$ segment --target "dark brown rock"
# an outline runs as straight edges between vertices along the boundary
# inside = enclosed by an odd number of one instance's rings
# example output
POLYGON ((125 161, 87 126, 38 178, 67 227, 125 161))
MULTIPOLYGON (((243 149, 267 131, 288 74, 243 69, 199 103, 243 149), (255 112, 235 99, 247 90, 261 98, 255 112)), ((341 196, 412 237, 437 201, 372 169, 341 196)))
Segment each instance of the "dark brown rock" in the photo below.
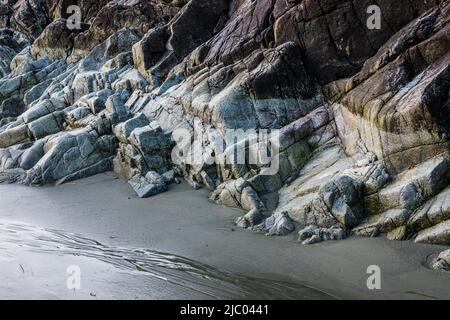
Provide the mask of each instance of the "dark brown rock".
POLYGON ((129 28, 134 30, 142 37, 147 31, 156 26, 165 24, 177 14, 179 8, 163 3, 158 3, 148 0, 141 0, 137 1, 129 0, 115 0, 102 7, 92 19, 91 25, 89 29, 76 37, 75 42, 75 49, 79 55, 83 52, 87 53, 98 44, 104 41, 111 35, 120 29, 125 28, 129 28))
POLYGON ((133 52, 135 65, 152 85, 159 86, 173 67, 179 63, 194 49, 212 37, 215 33, 219 31, 226 17, 228 6, 227 0, 193 0, 188 3, 170 23, 164 27, 150 30, 148 34, 134 47, 133 52), (162 51, 164 47, 168 49, 162 51))

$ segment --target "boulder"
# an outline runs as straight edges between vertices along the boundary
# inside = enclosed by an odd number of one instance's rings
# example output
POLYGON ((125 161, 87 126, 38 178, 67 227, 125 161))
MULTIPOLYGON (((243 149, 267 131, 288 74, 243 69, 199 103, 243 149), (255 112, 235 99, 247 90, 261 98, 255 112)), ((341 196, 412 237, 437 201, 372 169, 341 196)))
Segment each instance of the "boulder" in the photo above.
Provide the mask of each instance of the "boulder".
POLYGON ((68 21, 64 19, 58 19, 48 25, 40 35, 34 42, 31 48, 31 52, 34 58, 38 59, 43 57, 48 58, 51 60, 64 59, 64 60, 68 58, 74 45, 74 39, 76 35, 87 28, 87 24, 82 24, 80 29, 72 29, 68 27, 68 21))
POLYGON ((98 10, 95 16, 93 16, 89 28, 75 37, 74 42, 74 50, 77 56, 83 56, 87 54, 96 46, 104 41, 120 29, 127 28, 132 29, 141 37, 149 30, 154 27, 168 23, 179 11, 178 7, 163 1, 138 0, 138 1, 133 0, 120 1, 116 0, 114 1, 106 1, 102 4, 98 4, 101 10, 98 10))
POLYGON ((164 183, 160 184, 156 184, 152 183, 145 177, 139 176, 137 176, 132 178, 129 182, 129 183, 140 198, 146 198, 154 196, 163 192, 167 191, 167 187, 164 183))
POLYGON ((450 250, 446 250, 442 252, 441 252, 437 258, 435 260, 432 265, 432 268, 436 270, 450 270, 450 250))
POLYGON ((137 68, 147 80, 151 84, 155 87, 161 85, 172 68, 178 64, 195 48, 205 42, 214 35, 222 20, 225 16, 228 8, 228 1, 222 0, 190 0, 181 10, 173 20, 163 28, 151 29, 147 35, 138 43, 133 48, 133 59, 137 68))
POLYGON ((347 234, 346 230, 340 227, 336 226, 329 228, 319 228, 316 226, 309 226, 299 231, 298 236, 298 241, 305 245, 309 244, 313 244, 325 241, 336 240, 342 240, 346 238, 347 234))
POLYGON ((115 136, 123 143, 127 143, 128 139, 131 135, 132 133, 135 129, 144 127, 149 125, 149 122, 147 118, 144 114, 140 113, 138 114, 137 114, 132 118, 121 123, 116 126, 115 125, 114 132, 115 136))
POLYGON ((253 230, 265 232, 267 236, 284 236, 291 233, 295 230, 296 226, 286 213, 282 212, 283 213, 277 213, 264 220, 262 223, 253 227, 253 230))

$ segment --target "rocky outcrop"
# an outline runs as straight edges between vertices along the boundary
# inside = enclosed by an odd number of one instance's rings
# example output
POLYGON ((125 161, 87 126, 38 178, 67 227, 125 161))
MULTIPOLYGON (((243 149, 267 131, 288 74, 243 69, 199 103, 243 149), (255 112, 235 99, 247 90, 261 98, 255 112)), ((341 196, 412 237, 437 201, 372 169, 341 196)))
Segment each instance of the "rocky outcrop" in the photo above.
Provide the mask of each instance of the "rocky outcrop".
POLYGON ((353 142, 361 140, 367 149, 385 162, 391 172, 399 172, 424 161, 440 153, 448 151, 448 99, 449 84, 448 79, 449 43, 448 5, 434 8, 412 22, 381 47, 377 54, 367 61, 361 71, 350 79, 330 85, 328 95, 336 102, 334 106, 339 115, 338 132, 342 138, 347 152, 351 154, 356 148, 353 142))
POLYGON ((228 1, 224 0, 193 0, 184 6, 177 16, 168 24, 155 28, 151 29, 140 42, 133 47, 133 55, 135 66, 146 78, 153 87, 160 86, 170 71, 177 65, 190 53, 197 47, 212 37, 221 28, 226 16, 226 10, 228 7, 228 1))
POLYGON ((16 55, 22 50, 29 45, 29 41, 26 36, 19 32, 6 28, 2 28, 0 31, 0 79, 6 76, 11 71, 10 66, 11 62, 16 55))
POLYGON ((167 4, 163 1, 158 1, 142 0, 138 1, 132 0, 117 0, 111 1, 104 5, 92 19, 89 29, 77 35, 74 40, 73 56, 71 59, 75 61, 86 55, 97 45, 122 28, 128 28, 132 29, 141 37, 149 30, 168 23, 179 11, 179 4, 171 5, 167 4))
MULTIPOLYGON (((235 224, 272 236, 282 236, 298 231, 298 241, 304 244, 343 239, 351 235, 374 237, 384 233, 391 240, 413 239, 421 243, 450 245, 450 143, 449 1, 357 1, 217 0, 163 1, 156 0, 72 1, 21 0, 4 2, 0 7, 0 134, 0 181, 33 184, 62 183, 112 169, 127 179, 140 198, 168 191, 181 175, 195 188, 204 187, 211 191, 211 201, 245 211, 235 224), (368 7, 375 4, 381 9, 381 29, 369 29, 366 24, 368 7), (69 28, 67 6, 79 5, 82 19, 79 29, 69 28)), ((436 260, 436 266, 445 269, 446 254, 436 260)))

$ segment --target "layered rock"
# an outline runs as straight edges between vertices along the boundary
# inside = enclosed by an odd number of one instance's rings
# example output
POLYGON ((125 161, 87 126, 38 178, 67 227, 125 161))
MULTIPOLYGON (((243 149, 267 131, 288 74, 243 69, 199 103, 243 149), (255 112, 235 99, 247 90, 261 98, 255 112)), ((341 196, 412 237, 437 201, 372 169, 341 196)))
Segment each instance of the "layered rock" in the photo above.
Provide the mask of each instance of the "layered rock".
MULTIPOLYGON (((205 187, 212 192, 211 199, 220 204, 241 209, 246 212, 235 223, 275 237, 299 231, 299 241, 305 244, 344 239, 349 235, 376 236, 384 233, 390 239, 449 245, 450 241, 449 187, 450 183, 450 110, 449 35, 450 3, 446 1, 376 1, 382 12, 381 30, 366 28, 367 10, 373 1, 200 0, 180 1, 135 0, 52 2, 42 0, 10 1, 0 7, 0 36, 0 181, 33 184, 61 183, 112 169, 127 179, 140 198, 166 192, 180 174, 195 188, 205 187), (80 7, 83 19, 79 29, 69 28, 67 7, 74 4, 80 7), (232 156, 237 150, 245 152, 242 158, 232 156), (269 154, 270 162, 262 161, 269 154)), ((443 266, 447 256, 443 254, 436 263, 443 266)))
POLYGON ((92 19, 89 29, 76 36, 74 40, 73 56, 71 59, 75 61, 84 56, 97 45, 122 28, 132 28, 141 37, 150 29, 166 24, 178 13, 179 9, 175 2, 175 6, 166 4, 164 1, 158 1, 142 0, 138 1, 132 0, 117 0, 108 2, 106 5, 100 7, 100 9, 92 19))
POLYGON ((441 252, 437 258, 435 260, 432 265, 433 269, 440 270, 450 270, 450 250, 446 250, 446 251, 441 252))

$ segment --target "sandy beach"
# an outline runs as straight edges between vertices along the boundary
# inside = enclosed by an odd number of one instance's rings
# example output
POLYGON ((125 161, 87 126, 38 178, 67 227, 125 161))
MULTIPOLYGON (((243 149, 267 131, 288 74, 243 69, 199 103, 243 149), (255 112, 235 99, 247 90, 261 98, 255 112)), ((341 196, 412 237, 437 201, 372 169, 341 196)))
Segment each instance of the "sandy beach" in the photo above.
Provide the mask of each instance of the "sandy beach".
POLYGON ((426 263, 429 257, 442 251, 443 247, 391 241, 381 238, 372 239, 352 237, 344 241, 328 242, 305 247, 296 241, 295 235, 279 238, 271 238, 235 227, 233 221, 241 212, 222 207, 208 201, 208 194, 205 190, 195 191, 185 184, 171 186, 170 191, 148 199, 138 199, 126 181, 116 177, 114 173, 106 173, 56 187, 27 187, 20 185, 0 185, 0 298, 13 299, 250 299, 258 298, 319 299, 450 299, 450 273, 429 270, 426 263), (367 285, 367 266, 376 265, 381 268, 381 290, 368 290, 367 285), (79 290, 68 289, 68 266, 79 266, 81 285, 79 290))

